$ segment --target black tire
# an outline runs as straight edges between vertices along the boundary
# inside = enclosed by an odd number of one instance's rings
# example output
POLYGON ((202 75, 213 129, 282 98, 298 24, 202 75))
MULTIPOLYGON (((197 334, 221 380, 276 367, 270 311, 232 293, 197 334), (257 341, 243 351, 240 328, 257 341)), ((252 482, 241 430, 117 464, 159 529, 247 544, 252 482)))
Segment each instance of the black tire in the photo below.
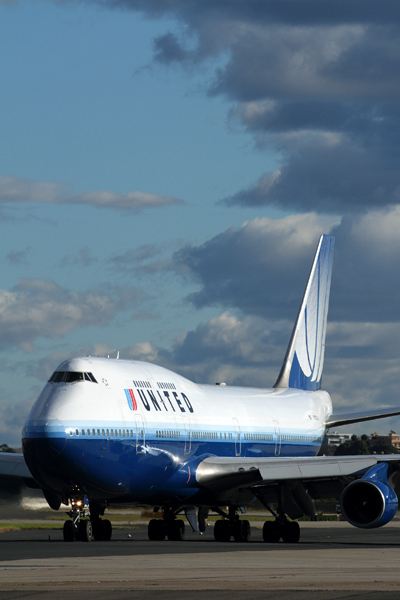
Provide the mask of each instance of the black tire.
POLYGON ((245 520, 238 520, 234 526, 234 538, 236 542, 249 542, 251 534, 251 529, 249 521, 245 520))
POLYGON ((160 519, 151 519, 148 525, 148 537, 150 541, 163 541, 165 538, 165 525, 164 520, 160 519))
POLYGON ((280 527, 278 523, 274 521, 265 521, 263 528, 263 538, 264 542, 271 543, 276 543, 280 541, 281 535, 280 527))
POLYGON ((245 531, 244 540, 246 542, 250 541, 251 535, 251 529, 250 522, 247 520, 245 520, 241 522, 243 522, 245 531))
POLYGON ((63 528, 63 537, 64 541, 70 542, 74 541, 75 537, 75 533, 72 521, 68 520, 69 521, 65 521, 63 528))
POLYGON ((298 522, 294 521, 291 522, 287 521, 284 526, 282 534, 282 538, 285 543, 298 543, 300 536, 300 527, 298 522))
POLYGON ((91 520, 80 520, 79 525, 79 537, 80 541, 89 542, 92 540, 92 525, 90 521, 91 520))
POLYGON ((185 538, 185 526, 183 520, 175 520, 168 525, 167 532, 167 536, 170 541, 183 541, 185 538))
POLYGON ((107 541, 111 540, 112 534, 112 527, 111 523, 108 519, 105 519, 101 520, 101 538, 103 541, 107 541))
POLYGON ((215 541, 222 542, 226 542, 230 541, 231 535, 231 530, 229 522, 224 520, 216 520, 214 528, 214 537, 215 541))

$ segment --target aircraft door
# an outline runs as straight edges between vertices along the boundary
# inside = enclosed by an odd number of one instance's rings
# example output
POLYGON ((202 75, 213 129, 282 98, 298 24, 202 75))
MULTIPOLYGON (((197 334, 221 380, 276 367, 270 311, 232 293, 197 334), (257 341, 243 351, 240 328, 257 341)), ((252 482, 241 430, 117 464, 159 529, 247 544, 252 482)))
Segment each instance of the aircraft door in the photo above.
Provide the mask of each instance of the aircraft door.
POLYGON ((190 454, 191 450, 191 428, 190 423, 187 417, 183 415, 183 422, 185 430, 185 438, 184 453, 186 454, 190 454))
POLYGON ((136 413, 135 415, 136 433, 136 454, 144 453, 145 445, 145 429, 143 419, 140 414, 136 413))
POLYGON ((281 440, 280 429, 278 421, 274 420, 273 422, 275 431, 275 456, 279 456, 280 455, 281 447, 281 440))
POLYGON ((233 423, 235 431, 235 455, 240 457, 241 453, 241 436, 239 423, 237 419, 233 417, 233 423))

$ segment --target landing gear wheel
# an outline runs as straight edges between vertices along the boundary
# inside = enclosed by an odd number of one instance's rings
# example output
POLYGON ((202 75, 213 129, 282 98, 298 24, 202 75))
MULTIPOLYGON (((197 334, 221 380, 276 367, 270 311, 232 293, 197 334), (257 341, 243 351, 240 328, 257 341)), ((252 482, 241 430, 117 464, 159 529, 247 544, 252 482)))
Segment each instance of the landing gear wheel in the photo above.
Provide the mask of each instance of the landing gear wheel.
POLYGON ((63 537, 64 541, 72 542, 75 538, 75 534, 73 524, 74 523, 70 520, 66 521, 65 522, 63 528, 63 537))
POLYGON ((150 541, 163 541, 165 538, 165 524, 164 520, 160 519, 151 519, 148 525, 148 537, 150 541))
POLYGON ((282 536, 283 542, 288 543, 298 543, 300 536, 300 528, 299 523, 295 521, 289 522, 291 521, 286 521, 283 527, 282 536))
POLYGON ((225 520, 216 520, 214 528, 214 537, 215 541, 222 542, 226 542, 230 541, 231 535, 230 523, 225 520))
POLYGON ((235 542, 248 542, 251 534, 251 530, 249 521, 245 520, 238 520, 234 525, 233 533, 235 542))
POLYGON ((275 521, 265 521, 263 528, 263 538, 264 542, 277 543, 281 537, 281 533, 279 524, 275 521))
POLYGON ((111 522, 107 519, 103 519, 105 520, 101 520, 101 533, 102 539, 103 541, 107 541, 111 540, 112 534, 112 527, 111 522))
POLYGON ((175 520, 177 521, 172 521, 169 525, 167 529, 167 536, 170 541, 183 541, 185 538, 185 526, 183 520, 175 520))
POLYGON ((81 520, 79 523, 79 538, 80 540, 85 542, 89 542, 92 540, 92 536, 93 532, 92 527, 90 520, 81 520))

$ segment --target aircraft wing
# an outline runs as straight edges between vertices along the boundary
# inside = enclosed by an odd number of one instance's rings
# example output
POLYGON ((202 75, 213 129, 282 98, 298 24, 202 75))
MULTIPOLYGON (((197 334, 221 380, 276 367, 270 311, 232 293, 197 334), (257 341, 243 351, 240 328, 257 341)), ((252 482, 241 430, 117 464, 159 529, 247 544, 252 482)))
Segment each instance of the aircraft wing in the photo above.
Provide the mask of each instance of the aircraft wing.
POLYGON ((31 474, 25 462, 24 457, 22 453, 5 453, 1 452, 0 455, 0 476, 10 476, 20 478, 29 479, 33 479, 31 474))
POLYGON ((197 468, 196 476, 197 482, 201 485, 215 490, 275 483, 286 481, 308 481, 322 479, 349 477, 360 477, 369 469, 380 462, 400 463, 400 453, 390 455, 369 455, 333 457, 329 456, 309 457, 276 457, 255 459, 251 458, 229 458, 209 457, 202 461, 197 468))
MULTIPOLYGON (((227 503, 234 502, 240 506, 252 501, 255 497, 274 514, 280 501, 283 512, 293 520, 305 515, 314 518, 316 514, 315 500, 322 500, 332 498, 341 499, 341 507, 344 511, 342 499, 347 490, 351 489, 351 485, 358 485, 355 480, 369 478, 366 486, 371 486, 381 471, 389 474, 382 488, 388 494, 395 494, 388 485, 398 486, 400 474, 400 454, 393 455, 375 455, 332 457, 328 456, 314 457, 277 457, 253 459, 249 458, 228 458, 208 457, 198 464, 196 474, 197 484, 208 490, 219 500, 227 503)), ((393 515, 384 500, 379 507, 379 519, 383 519, 379 526, 389 521, 393 515)), ((356 514, 355 518, 350 519, 346 517, 354 526, 377 526, 373 518, 367 524, 356 514)), ((370 507, 371 499, 367 494, 361 508, 366 504, 370 507)), ((354 500, 350 492, 350 503, 354 500)), ((397 511, 397 499, 394 507, 397 511)), ((365 494, 365 486, 361 491, 365 494)))
POLYGON ((356 423, 371 420, 399 415, 400 413, 400 407, 390 407, 388 408, 371 410, 346 413, 339 413, 331 415, 325 424, 326 428, 331 428, 343 425, 356 423))

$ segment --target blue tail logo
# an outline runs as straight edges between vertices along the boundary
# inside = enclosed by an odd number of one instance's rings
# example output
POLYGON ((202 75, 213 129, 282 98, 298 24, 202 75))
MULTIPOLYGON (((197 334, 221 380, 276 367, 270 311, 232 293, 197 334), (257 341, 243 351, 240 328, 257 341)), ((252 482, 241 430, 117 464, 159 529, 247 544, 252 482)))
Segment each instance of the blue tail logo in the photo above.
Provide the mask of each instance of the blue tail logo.
POLYGON ((283 365, 275 387, 288 387, 312 391, 320 389, 324 358, 326 327, 328 310, 334 246, 334 237, 323 234, 320 239, 302 302, 289 344, 283 365))

